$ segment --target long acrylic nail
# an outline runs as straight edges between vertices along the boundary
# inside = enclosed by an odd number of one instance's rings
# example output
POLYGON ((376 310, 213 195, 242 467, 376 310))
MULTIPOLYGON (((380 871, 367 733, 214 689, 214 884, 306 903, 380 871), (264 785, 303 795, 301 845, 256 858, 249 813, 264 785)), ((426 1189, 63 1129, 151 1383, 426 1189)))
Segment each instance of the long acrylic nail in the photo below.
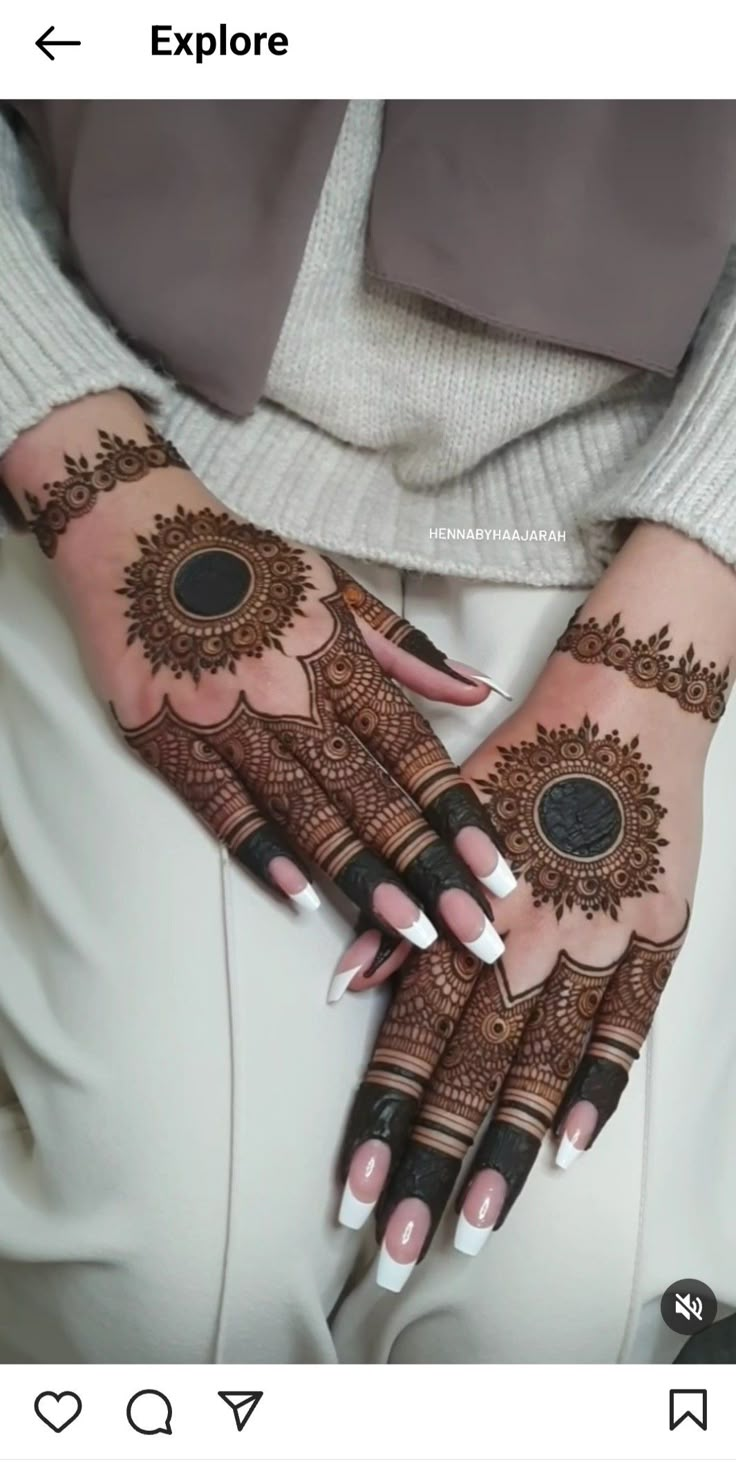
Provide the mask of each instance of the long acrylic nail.
POLYGON ((417 1263, 431 1224, 430 1210, 424 1202, 415 1198, 401 1200, 392 1214, 387 1226, 379 1258, 376 1281, 381 1288, 397 1293, 402 1290, 417 1263))
POLYGON ((435 942, 438 936, 437 931, 425 913, 399 888, 394 885, 383 883, 376 890, 373 897, 373 908, 378 915, 395 929, 404 938, 419 949, 425 949, 435 942))
POLYGON ((293 862, 284 856, 280 855, 271 860, 268 870, 272 882, 298 907, 311 912, 320 908, 320 901, 316 891, 293 862))
POLYGON ((328 1004, 336 1003, 340 1000, 349 987, 352 981, 361 972, 361 965, 357 964, 344 969, 340 968, 334 973, 329 986, 326 999, 328 1004))
POLYGON ((556 1165, 566 1171, 587 1147, 595 1132, 598 1122, 598 1113, 593 1104, 587 1101, 581 1101, 572 1108, 567 1117, 556 1156, 556 1165))
POLYGON ((437 904, 449 929, 470 952, 487 964, 494 964, 504 951, 505 946, 493 925, 479 905, 472 897, 461 889, 450 889, 442 893, 437 904))
POLYGON ((385 1143, 376 1139, 370 1139, 359 1147, 353 1155, 343 1193, 338 1218, 340 1224, 354 1230, 360 1230, 372 1212, 384 1186, 391 1164, 391 1148, 385 1143))
POLYGON ((496 1169, 486 1169, 476 1174, 468 1189, 456 1227, 454 1245, 459 1252, 472 1257, 478 1254, 485 1244, 502 1210, 508 1192, 506 1181, 496 1169))
POLYGON ((479 828, 467 827, 462 829, 455 839, 455 845, 464 861, 481 883, 497 897, 504 898, 517 887, 517 881, 507 862, 494 846, 490 837, 479 828))
POLYGON ((514 698, 493 679, 484 673, 462 663, 450 659, 447 663, 459 674, 487 685, 498 694, 510 701, 514 698))

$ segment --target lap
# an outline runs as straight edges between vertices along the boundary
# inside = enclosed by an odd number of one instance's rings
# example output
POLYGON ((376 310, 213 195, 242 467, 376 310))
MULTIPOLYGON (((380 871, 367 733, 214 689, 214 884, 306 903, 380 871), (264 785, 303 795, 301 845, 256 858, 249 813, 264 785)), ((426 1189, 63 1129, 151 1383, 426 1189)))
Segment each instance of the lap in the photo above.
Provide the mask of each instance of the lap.
POLYGON ((13 1342, 32 1359, 237 1359, 259 1346, 259 1360, 328 1360, 334 1357, 326 1320, 348 1275, 357 1240, 334 1225, 334 1158, 347 1103, 372 1041, 382 1003, 380 994, 328 1008, 325 998, 332 971, 350 936, 350 923, 325 897, 318 914, 297 913, 260 888, 232 863, 169 790, 133 759, 93 697, 35 547, 14 540, 0 550, 0 824, 6 845, 0 860, 0 1064, 7 1090, 0 1135, 0 1319, 0 1345, 13 1342), (182 1275, 190 1313, 183 1318, 171 1296, 182 1293, 182 1275))
MULTIPOLYGON (((621 1110, 592 1154, 564 1176, 543 1158, 508 1225, 473 1262, 453 1253, 449 1217, 436 1247, 399 1298, 376 1290, 371 1233, 360 1239, 336 1226, 335 1157, 351 1092, 362 1071, 383 1006, 380 994, 325 1005, 329 977, 351 933, 343 912, 326 897, 317 915, 300 915, 278 903, 233 866, 174 796, 131 757, 89 689, 42 560, 33 545, 15 540, 0 548, 0 1359, 38 1360, 394 1362, 663 1359, 661 1334, 637 1354, 638 1318, 672 1280, 694 1271, 727 1303, 736 1304, 736 1266, 728 1237, 735 1196, 729 1157, 736 1134, 728 848, 736 814, 736 786, 728 771, 736 737, 728 716, 715 741, 708 773, 705 852, 690 937, 621 1110)), ((404 610, 454 657, 485 669, 522 698, 580 595, 411 577, 404 610)), ((497 699, 471 712, 435 706, 431 719, 457 760, 469 752, 503 713, 497 699)), ((360 568, 360 577, 399 608, 399 574, 360 568)))

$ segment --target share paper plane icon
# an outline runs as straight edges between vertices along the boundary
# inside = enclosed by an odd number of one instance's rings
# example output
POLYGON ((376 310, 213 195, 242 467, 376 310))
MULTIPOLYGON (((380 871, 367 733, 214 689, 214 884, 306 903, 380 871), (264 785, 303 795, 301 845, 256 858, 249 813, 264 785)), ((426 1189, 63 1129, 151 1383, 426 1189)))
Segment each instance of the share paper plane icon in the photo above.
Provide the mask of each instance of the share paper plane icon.
POLYGON ((244 1392, 230 1391, 219 1391, 218 1394, 232 1410, 238 1432, 242 1431, 263 1395, 263 1391, 248 1391, 244 1392))

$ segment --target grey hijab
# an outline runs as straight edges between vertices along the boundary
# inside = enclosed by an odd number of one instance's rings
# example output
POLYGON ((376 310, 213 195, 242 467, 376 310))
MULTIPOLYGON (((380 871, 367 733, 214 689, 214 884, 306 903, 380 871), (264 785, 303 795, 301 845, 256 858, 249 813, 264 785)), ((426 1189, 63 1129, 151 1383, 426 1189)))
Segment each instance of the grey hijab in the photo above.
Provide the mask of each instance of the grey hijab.
MULTIPOLYGON (((674 375, 680 364, 723 266, 736 219, 736 103, 695 101, 386 102, 381 153, 375 174, 366 242, 366 269, 386 280, 503 328, 674 375)), ((181 382, 227 412, 240 416, 251 410, 263 387, 347 103, 331 101, 48 101, 15 104, 43 152, 76 267, 120 331, 181 382)))

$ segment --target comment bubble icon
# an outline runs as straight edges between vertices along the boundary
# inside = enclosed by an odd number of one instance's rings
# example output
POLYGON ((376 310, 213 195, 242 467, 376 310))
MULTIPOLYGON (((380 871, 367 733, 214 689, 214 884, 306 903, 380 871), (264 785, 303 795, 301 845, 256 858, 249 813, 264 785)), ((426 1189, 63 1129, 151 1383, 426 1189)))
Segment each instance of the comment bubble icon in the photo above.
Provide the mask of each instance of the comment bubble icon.
POLYGON ((130 1426, 143 1435, 172 1434, 172 1408, 169 1399, 160 1391, 153 1389, 144 1389, 135 1394, 128 1402, 126 1413, 130 1426))

